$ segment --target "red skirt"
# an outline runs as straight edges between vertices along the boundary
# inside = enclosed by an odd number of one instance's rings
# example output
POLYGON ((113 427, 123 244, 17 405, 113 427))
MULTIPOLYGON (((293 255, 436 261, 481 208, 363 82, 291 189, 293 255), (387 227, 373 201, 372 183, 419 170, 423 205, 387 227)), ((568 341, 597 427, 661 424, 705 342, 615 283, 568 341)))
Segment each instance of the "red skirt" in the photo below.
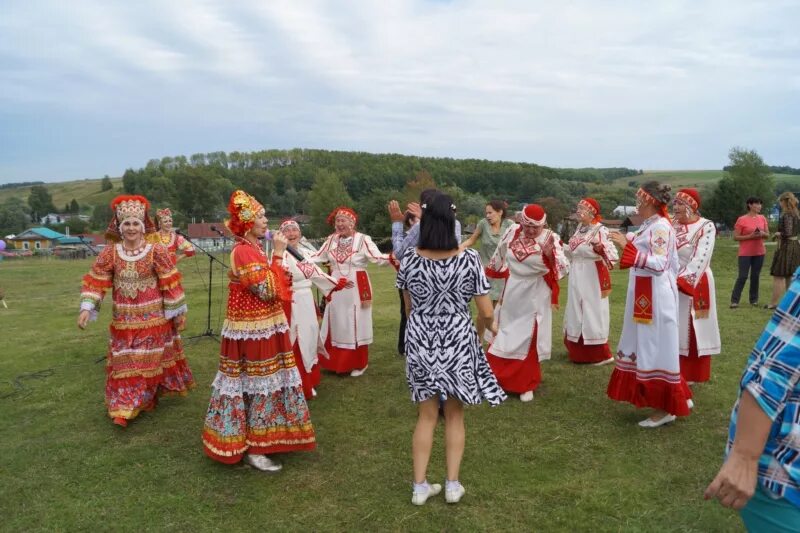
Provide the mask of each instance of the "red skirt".
POLYGON ((571 362, 579 364, 587 364, 598 363, 613 358, 607 342, 602 344, 594 345, 585 345, 581 336, 577 342, 569 341, 565 334, 564 343, 567 349, 568 355, 571 362))
POLYGON ((680 357, 680 369, 682 377, 687 381, 694 382, 706 382, 710 380, 711 364, 711 356, 698 356, 696 337, 691 318, 689 316, 689 351, 688 355, 680 357))
POLYGON ((509 359, 496 356, 491 353, 491 344, 487 351, 487 360, 501 388, 507 392, 520 394, 530 391, 535 391, 541 381, 541 372, 536 345, 538 325, 534 329, 534 334, 531 340, 529 351, 525 359, 509 359))
POLYGON ((326 370, 339 374, 349 373, 353 370, 359 370, 365 368, 368 364, 368 345, 360 346, 353 350, 349 349, 334 347, 331 344, 329 335, 325 342, 325 348, 329 357, 320 354, 319 359, 319 366, 326 370))
POLYGON ((661 410, 676 416, 686 416, 691 413, 686 400, 692 399, 692 394, 684 379, 679 377, 679 382, 669 381, 665 379, 638 379, 635 363, 624 360, 618 360, 609 382, 607 389, 607 396, 614 400, 627 402, 639 407, 649 407, 661 410))
POLYGON ((303 392, 306 400, 311 400, 313 397, 312 389, 319 385, 321 379, 320 364, 315 364, 310 372, 306 371, 304 362, 303 362, 298 343, 295 342, 293 349, 295 355, 296 365, 301 377, 303 392))

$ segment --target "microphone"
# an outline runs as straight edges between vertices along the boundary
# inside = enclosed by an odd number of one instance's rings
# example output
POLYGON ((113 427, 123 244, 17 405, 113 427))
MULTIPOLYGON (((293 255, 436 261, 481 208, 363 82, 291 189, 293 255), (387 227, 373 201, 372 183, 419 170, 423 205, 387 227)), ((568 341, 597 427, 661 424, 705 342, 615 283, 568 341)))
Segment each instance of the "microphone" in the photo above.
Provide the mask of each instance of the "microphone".
MULTIPOLYGON (((286 247, 286 251, 295 258, 298 262, 302 262, 306 259, 304 255, 298 251, 295 247, 287 243, 286 247)), ((272 241, 272 232, 268 230, 265 234, 265 240, 272 241)))
POLYGON ((215 225, 212 225, 208 228, 212 231, 218 234, 222 237, 224 238, 228 238, 227 237, 224 232, 218 229, 215 225))

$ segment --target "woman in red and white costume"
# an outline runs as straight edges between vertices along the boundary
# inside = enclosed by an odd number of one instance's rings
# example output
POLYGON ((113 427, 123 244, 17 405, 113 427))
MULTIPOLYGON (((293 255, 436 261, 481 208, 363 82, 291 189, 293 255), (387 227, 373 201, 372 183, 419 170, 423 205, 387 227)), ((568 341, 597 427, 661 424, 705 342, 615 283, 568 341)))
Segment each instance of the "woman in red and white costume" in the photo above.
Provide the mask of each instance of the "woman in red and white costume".
POLYGON ((564 321, 564 342, 570 360, 574 363, 584 363, 602 365, 614 362, 608 344, 608 335, 610 322, 608 296, 611 291, 611 280, 609 271, 618 259, 617 249, 610 240, 608 229, 600 223, 600 205, 594 198, 585 198, 578 203, 577 213, 580 218, 580 224, 569 241, 570 269, 568 298, 564 321))
POLYGON ((343 289, 332 294, 330 303, 326 306, 320 330, 320 344, 325 347, 320 362, 322 368, 339 374, 348 373, 354 377, 362 376, 368 365, 368 347, 373 341, 372 312, 372 290, 366 267, 368 263, 387 265, 391 262, 390 254, 382 254, 369 236, 355 231, 358 216, 351 208, 337 206, 328 217, 328 223, 335 225, 335 232, 328 237, 317 253, 309 257, 309 261, 320 263, 329 262, 333 279, 345 278, 353 283, 353 287, 343 289))
POLYGON ((616 364, 606 392, 611 399, 628 402, 638 407, 650 407, 656 409, 652 415, 638 424, 642 427, 654 428, 674 421, 677 416, 687 416, 690 411, 691 392, 680 373, 678 331, 678 294, 676 279, 679 267, 674 230, 667 214, 667 206, 670 201, 670 186, 651 181, 644 184, 637 192, 637 211, 645 219, 637 232, 624 235, 620 233, 610 233, 611 240, 622 248, 620 268, 630 268, 623 328, 618 347, 616 364))
MULTIPOLYGON (((320 382, 321 378, 317 352, 319 333, 317 309, 311 287, 316 286, 328 299, 332 292, 346 287, 350 289, 354 285, 343 278, 338 281, 324 272, 314 263, 296 260, 289 252, 284 252, 282 264, 291 277, 292 287, 292 298, 290 302, 284 302, 285 312, 290 324, 290 338, 302 381, 304 394, 308 400, 316 396, 315 388, 320 382)), ((282 222, 278 230, 286 237, 288 244, 307 257, 311 255, 306 247, 300 246, 302 235, 298 222, 290 219, 282 222)))
POLYGON ((700 216, 698 212, 701 201, 698 191, 692 188, 679 190, 675 197, 673 210, 675 217, 674 225, 680 268, 677 280, 679 295, 679 346, 681 374, 688 383, 705 382, 710 379, 711 356, 721 353, 721 343, 716 310, 715 293, 715 283, 710 265, 715 243, 716 228, 713 222, 700 216))
POLYGON ((194 246, 182 236, 177 234, 173 228, 173 220, 170 208, 156 210, 156 224, 158 228, 155 241, 164 245, 169 252, 174 264, 176 264, 183 259, 194 256, 195 252, 194 246))
POLYGON ((550 359, 552 347, 552 309, 558 309, 559 281, 569 271, 569 263, 564 255, 558 235, 545 227, 547 213, 536 203, 525 207, 521 214, 521 224, 512 225, 502 237, 486 269, 487 276, 493 278, 506 278, 506 284, 495 312, 497 319, 497 331, 487 351, 487 358, 500 385, 505 391, 520 394, 521 401, 531 401, 535 390, 541 381, 540 361, 550 359))

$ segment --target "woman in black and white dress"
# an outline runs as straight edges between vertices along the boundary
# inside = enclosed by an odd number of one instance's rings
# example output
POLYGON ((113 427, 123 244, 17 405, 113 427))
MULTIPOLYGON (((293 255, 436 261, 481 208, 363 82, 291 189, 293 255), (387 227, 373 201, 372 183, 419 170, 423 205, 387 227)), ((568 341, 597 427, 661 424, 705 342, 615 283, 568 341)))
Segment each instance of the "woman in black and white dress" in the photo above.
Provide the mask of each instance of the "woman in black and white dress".
POLYGON ((417 248, 406 251, 397 278, 397 287, 403 291, 408 318, 406 334, 406 373, 413 401, 419 404, 418 419, 412 442, 414 477, 413 505, 422 505, 431 496, 438 494, 442 487, 438 484, 428 484, 426 475, 437 420, 440 395, 444 394, 447 475, 445 496, 448 503, 458 503, 465 491, 459 480, 459 470, 465 442, 463 404, 478 404, 485 398, 492 406, 501 403, 506 397, 492 373, 481 347, 469 310, 469 302, 475 298, 480 318, 491 330, 493 318, 492 306, 488 295, 490 288, 477 252, 469 249, 460 252, 454 235, 455 207, 450 196, 438 194, 424 205, 421 221, 420 236, 417 248))

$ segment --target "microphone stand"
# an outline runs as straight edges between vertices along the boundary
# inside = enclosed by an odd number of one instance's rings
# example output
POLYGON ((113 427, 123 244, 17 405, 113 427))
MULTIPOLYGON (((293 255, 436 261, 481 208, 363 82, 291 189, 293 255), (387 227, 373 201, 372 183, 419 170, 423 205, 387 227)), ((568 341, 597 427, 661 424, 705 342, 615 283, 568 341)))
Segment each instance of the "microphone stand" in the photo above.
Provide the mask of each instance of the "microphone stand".
POLYGON ((176 231, 176 233, 182 236, 196 248, 203 252, 209 259, 208 277, 207 318, 206 330, 202 334, 187 337, 187 340, 191 340, 206 337, 210 337, 216 340, 219 340, 218 336, 213 330, 211 326, 211 311, 212 289, 213 272, 214 262, 219 263, 224 269, 229 268, 226 264, 215 257, 207 250, 200 246, 195 242, 190 239, 187 235, 176 231))

